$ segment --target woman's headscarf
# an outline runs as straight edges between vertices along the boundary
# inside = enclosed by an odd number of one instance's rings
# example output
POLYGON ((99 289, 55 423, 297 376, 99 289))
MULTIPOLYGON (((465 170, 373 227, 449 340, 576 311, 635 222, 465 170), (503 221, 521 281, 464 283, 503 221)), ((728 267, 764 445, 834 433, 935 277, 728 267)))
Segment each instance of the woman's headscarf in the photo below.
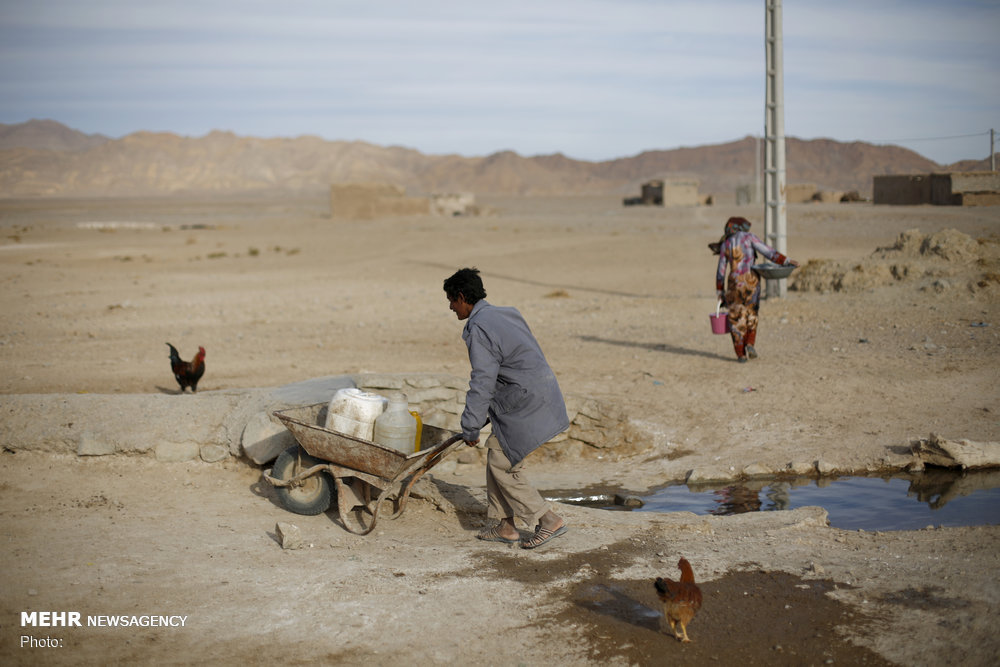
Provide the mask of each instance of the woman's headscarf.
POLYGON ((750 231, 751 223, 743 217, 730 217, 725 225, 724 232, 724 236, 728 237, 733 234, 741 231, 746 232, 750 231))

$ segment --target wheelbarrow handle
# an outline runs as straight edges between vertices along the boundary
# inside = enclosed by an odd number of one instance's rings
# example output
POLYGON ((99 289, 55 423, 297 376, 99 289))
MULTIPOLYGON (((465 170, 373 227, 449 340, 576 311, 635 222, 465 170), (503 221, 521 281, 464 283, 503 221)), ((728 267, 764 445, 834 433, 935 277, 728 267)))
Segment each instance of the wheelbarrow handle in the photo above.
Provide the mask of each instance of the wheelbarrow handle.
POLYGON ((458 433, 445 440, 438 448, 445 448, 459 441, 464 440, 462 433, 458 433))
POLYGON ((400 515, 404 509, 412 488, 421 477, 437 464, 452 447, 459 442, 463 441, 462 434, 457 434, 449 438, 432 450, 423 463, 410 477, 400 495, 400 503, 396 513, 393 518, 400 515))
POLYGON ((440 444, 430 450, 430 453, 425 460, 425 464, 421 467, 429 468, 436 464, 441 457, 442 459, 447 450, 457 443, 464 440, 463 435, 460 433, 452 436, 440 444))

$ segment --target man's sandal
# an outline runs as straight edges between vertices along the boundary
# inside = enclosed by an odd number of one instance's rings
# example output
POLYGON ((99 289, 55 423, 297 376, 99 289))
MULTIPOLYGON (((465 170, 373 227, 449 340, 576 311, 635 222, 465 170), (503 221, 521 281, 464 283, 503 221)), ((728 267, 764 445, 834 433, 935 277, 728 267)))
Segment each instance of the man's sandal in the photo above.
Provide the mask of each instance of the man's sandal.
POLYGON ((526 540, 522 540, 520 546, 525 549, 533 549, 538 548, 546 544, 551 540, 566 533, 569 528, 564 524, 554 531, 543 527, 540 524, 533 535, 526 540))
POLYGON ((477 539, 490 542, 498 542, 506 544, 513 544, 518 542, 519 538, 506 538, 499 534, 499 525, 496 525, 480 532, 476 535, 477 539))

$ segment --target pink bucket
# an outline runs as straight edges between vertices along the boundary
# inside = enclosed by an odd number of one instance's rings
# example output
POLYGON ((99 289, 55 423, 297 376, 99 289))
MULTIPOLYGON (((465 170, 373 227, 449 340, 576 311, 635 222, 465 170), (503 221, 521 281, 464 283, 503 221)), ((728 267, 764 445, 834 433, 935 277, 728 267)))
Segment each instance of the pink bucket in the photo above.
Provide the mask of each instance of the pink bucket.
POLYGON ((725 334, 730 332, 730 328, 728 320, 728 313, 724 312, 717 312, 717 313, 709 315, 713 334, 725 334))

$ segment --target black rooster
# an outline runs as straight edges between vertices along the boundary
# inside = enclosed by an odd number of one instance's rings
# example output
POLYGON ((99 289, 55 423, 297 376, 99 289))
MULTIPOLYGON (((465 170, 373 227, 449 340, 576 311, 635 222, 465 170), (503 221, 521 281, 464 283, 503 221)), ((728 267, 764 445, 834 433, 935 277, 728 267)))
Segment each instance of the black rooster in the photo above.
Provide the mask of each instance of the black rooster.
POLYGON ((204 347, 200 347, 198 352, 192 361, 188 362, 181 359, 176 348, 169 343, 166 343, 170 349, 170 355, 171 369, 183 393, 188 386, 195 394, 197 385, 205 370, 205 357, 206 353, 204 347))

